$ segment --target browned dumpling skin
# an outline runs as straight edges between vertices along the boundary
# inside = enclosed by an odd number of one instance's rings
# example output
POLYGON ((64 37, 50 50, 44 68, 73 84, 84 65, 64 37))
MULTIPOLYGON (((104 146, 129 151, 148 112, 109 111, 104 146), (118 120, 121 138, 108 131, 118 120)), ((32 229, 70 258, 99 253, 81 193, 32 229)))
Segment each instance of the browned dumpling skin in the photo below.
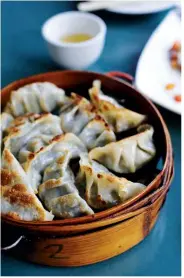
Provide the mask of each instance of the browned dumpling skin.
POLYGON ((1 203, 1 214, 14 219, 28 221, 51 221, 54 217, 62 219, 91 215, 98 211, 123 203, 140 193, 146 188, 143 184, 129 181, 123 177, 119 178, 115 173, 133 173, 153 159, 156 153, 153 137, 154 128, 148 125, 140 126, 146 120, 146 116, 125 108, 113 98, 105 95, 101 90, 101 84, 100 80, 94 80, 93 87, 89 90, 90 100, 75 93, 66 96, 64 90, 49 82, 34 82, 18 89, 10 93, 10 99, 1 115, 2 135, 1 203), (115 140, 122 135, 117 133, 138 127, 139 133, 134 136, 117 141, 115 140))
POLYGON ((4 111, 16 117, 17 116, 23 115, 27 113, 33 113, 50 112, 56 108, 56 107, 61 105, 65 103, 66 99, 65 93, 63 89, 59 88, 55 85, 49 82, 34 82, 36 83, 29 84, 24 86, 15 91, 11 92, 10 100, 7 104, 4 111))
POLYGON ((1 127, 1 132, 5 132, 3 131, 5 130, 10 126, 14 119, 14 118, 11 114, 4 112, 3 112, 0 117, 1 127))
POLYGON ((156 149, 153 140, 153 135, 154 131, 152 127, 148 125, 144 125, 139 128, 140 133, 130 137, 128 137, 119 141, 110 143, 103 147, 99 147, 94 149, 90 151, 89 155, 91 159, 93 159, 97 161, 109 169, 114 171, 118 173, 133 173, 135 172, 154 158, 156 154, 156 149))
POLYGON ((79 137, 83 142, 87 148, 89 150, 94 149, 92 148, 103 146, 111 142, 112 142, 116 141, 116 137, 114 133, 108 124, 100 115, 96 115, 96 117, 87 124, 79 135, 78 134, 79 137))
POLYGON ((126 202, 129 199, 134 197, 145 189, 144 185, 140 183, 134 183, 124 178, 120 178, 116 176, 110 172, 102 165, 90 159, 87 154, 82 154, 80 162, 80 167, 78 175, 76 180, 79 190, 86 200, 89 205, 94 208, 99 209, 104 209, 119 204, 126 202))
POLYGON ((70 98, 69 98, 67 103, 61 108, 60 113, 61 122, 61 126, 64 132, 71 132, 77 135, 81 132, 84 127, 88 124, 90 120, 92 120, 95 116, 96 115, 94 106, 85 98, 74 93, 72 93, 70 98))
POLYGON ((64 133, 61 128, 60 122, 60 118, 50 113, 38 114, 31 113, 23 116, 18 117, 12 122, 10 127, 5 130, 7 136, 4 139, 4 144, 5 148, 9 149, 16 157, 22 164, 26 160, 28 156, 31 152, 35 152, 46 145, 48 145, 50 140, 57 135, 64 133))
POLYGON ((42 174, 46 167, 47 167, 52 163, 66 151, 68 151, 73 159, 79 157, 81 153, 86 152, 87 152, 87 150, 85 146, 81 140, 75 135, 72 133, 68 133, 60 135, 59 135, 53 138, 49 145, 43 148, 37 152, 30 155, 26 161, 23 165, 23 167, 27 175, 29 181, 35 193, 37 193, 38 189, 38 187, 41 183, 42 179, 42 174))
POLYGON ((107 122, 98 113, 96 109, 87 99, 76 94, 72 93, 70 98, 68 98, 68 102, 61 108, 60 113, 61 122, 61 126, 64 132, 71 132, 79 136, 79 137, 83 142, 87 148, 89 150, 93 148, 98 146, 102 146, 108 143, 117 140, 114 133, 107 122))
POLYGON ((9 150, 5 149, 3 152, 2 160, 1 179, 1 214, 5 215, 18 220, 33 221, 49 221, 53 219, 53 214, 44 209, 43 205, 39 200, 34 193, 31 186, 28 182, 27 177, 24 171, 15 157, 11 154, 9 150))
POLYGON ((69 163, 71 155, 67 150, 62 155, 47 167, 44 171, 43 182, 38 189, 40 198, 44 203, 47 209, 51 210, 53 214, 60 218, 68 218, 75 217, 83 215, 89 215, 94 213, 92 209, 88 205, 81 197, 78 193, 78 191, 75 185, 75 180, 74 175, 70 168, 69 163))
POLYGON ((92 102, 98 111, 104 118, 110 126, 115 133, 117 133, 125 131, 136 127, 142 123, 146 118, 146 116, 130 110, 125 108, 117 103, 114 99, 103 94, 100 88, 101 86, 101 82, 97 80, 93 82, 93 87, 89 90, 89 94, 92 102))
POLYGON ((10 126, 13 121, 14 118, 13 117, 11 114, 4 112, 0 115, 1 130, 0 135, 0 147, 2 147, 2 142, 4 135, 4 131, 10 126))

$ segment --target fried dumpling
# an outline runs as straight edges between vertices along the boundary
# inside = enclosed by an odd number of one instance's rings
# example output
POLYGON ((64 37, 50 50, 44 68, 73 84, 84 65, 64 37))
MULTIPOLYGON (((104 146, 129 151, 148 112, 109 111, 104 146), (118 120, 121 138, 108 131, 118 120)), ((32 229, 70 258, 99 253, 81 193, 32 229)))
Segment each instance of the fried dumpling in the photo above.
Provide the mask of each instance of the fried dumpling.
POLYGON ((90 158, 95 160, 99 162, 109 169, 114 171, 118 173, 133 173, 140 168, 146 164, 154 158, 156 153, 156 149, 153 140, 153 135, 154 131, 152 126, 146 125, 141 125, 138 130, 140 133, 130 137, 123 139, 119 141, 110 143, 103 147, 99 147, 92 150, 89 154, 90 158))
MULTIPOLYGON (((89 91, 90 101, 84 97, 74 93, 69 96, 65 95, 65 91, 48 82, 38 82, 27 85, 11 92, 10 99, 1 115, 2 160, 1 179, 2 183, 1 190, 1 197, 2 215, 26 221, 51 221, 54 217, 62 219, 94 214, 94 211, 101 210, 123 203, 134 197, 145 189, 145 185, 130 181, 116 175, 134 173, 150 161, 156 156, 156 150, 153 138, 154 131, 152 126, 141 124, 146 120, 146 116, 125 108, 112 97, 104 94, 101 89, 101 80, 95 80, 92 87, 89 91), (125 137, 126 133, 121 137, 121 132, 131 129, 131 135, 134 131, 134 127, 138 129, 138 134, 121 140, 119 138, 125 137), (116 135, 119 141, 116 142, 116 135)), ((141 169, 145 171, 147 167, 141 169)), ((152 163, 147 165, 151 167, 152 163)))
POLYGON ((68 133, 63 135, 57 136, 53 138, 50 144, 37 152, 30 155, 27 160, 23 165, 24 169, 27 174, 29 181, 33 188, 35 193, 37 193, 37 189, 38 187, 42 182, 42 173, 44 172, 45 168, 49 166, 49 165, 66 151, 70 153, 72 160, 73 158, 77 158, 81 155, 80 154, 87 151, 86 148, 82 142, 78 137, 71 133, 68 133))
POLYGON ((1 128, 0 141, 0 145, 2 148, 2 140, 4 135, 4 131, 10 126, 14 118, 13 117, 11 114, 4 112, 3 112, 0 117, 1 124, 1 128))
POLYGON ((79 190, 86 200, 89 205, 94 208, 98 209, 102 209, 106 208, 111 207, 118 204, 123 203, 127 200, 135 196, 145 189, 145 185, 138 183, 134 183, 124 178, 120 178, 114 175, 110 172, 102 165, 90 159, 87 154, 82 154, 80 162, 80 168, 76 180, 79 190))
POLYGON ((49 113, 40 114, 32 113, 26 113, 28 114, 23 114, 25 115, 15 117, 11 123, 5 130, 5 134, 8 135, 12 133, 17 133, 15 132, 22 130, 20 129, 24 129, 27 126, 31 126, 32 123, 39 119, 48 115, 52 115, 49 113))
POLYGON ((81 132, 83 128, 87 125, 89 121, 95 117, 94 107, 91 104, 87 99, 78 95, 74 93, 72 93, 69 102, 67 103, 61 108, 60 113, 61 122, 61 126, 64 132, 71 132, 77 135, 81 132))
POLYGON ((70 158, 71 160, 71 155, 69 151, 64 151, 58 158, 45 168, 44 172, 43 173, 43 182, 40 186, 39 184, 38 192, 40 197, 44 202, 46 207, 52 209, 50 206, 50 201, 55 198, 77 191, 76 187, 74 185, 74 175, 72 171, 69 166, 70 158))
POLYGON ((14 118, 13 117, 11 114, 4 112, 1 114, 0 121, 1 119, 1 132, 2 132, 11 125, 12 122, 14 118))
POLYGON ((89 90, 89 94, 92 102, 98 111, 98 112, 102 114, 104 118, 113 130, 113 131, 117 133, 125 131, 138 126, 146 119, 146 116, 130 110, 123 107, 123 106, 119 105, 117 101, 110 97, 103 94, 100 87, 101 87, 101 82, 97 80, 96 79, 93 83, 93 87, 89 90))
MULTIPOLYGON (((19 156, 19 152, 20 152, 22 148, 27 148, 27 143, 28 145, 30 141, 35 140, 36 136, 47 135, 51 139, 57 135, 61 134, 63 133, 60 124, 60 118, 56 116, 49 113, 45 113, 47 114, 31 114, 23 117, 19 117, 15 119, 11 126, 5 131, 9 134, 4 138, 4 142, 5 148, 9 149, 16 157, 16 158, 20 158, 19 156)), ((22 160, 21 163, 23 162, 22 160)))
POLYGON ((72 192, 74 193, 67 194, 63 196, 53 199, 52 198, 51 205, 53 214, 57 216, 58 217, 67 218, 80 217, 78 216, 90 215, 94 214, 93 210, 89 207, 86 201, 80 197, 80 195, 76 192, 72 192))
POLYGON ((30 139, 26 145, 20 149, 18 156, 18 160, 21 164, 25 162, 29 157, 30 156, 35 153, 39 151, 39 150, 44 148, 45 147, 50 144, 51 140, 53 139, 53 135, 47 135, 41 134, 37 136, 30 139))
POLYGON ((108 143, 116 140, 114 132, 110 128, 109 126, 101 116, 97 114, 97 112, 94 107, 87 99, 76 94, 72 93, 69 102, 64 105, 60 110, 61 124, 62 128, 64 132, 71 132, 79 136, 79 137, 84 143, 88 149, 91 149, 98 146, 102 146, 108 143))
POLYGON ((70 153, 66 151, 55 161, 47 167, 44 171, 43 180, 44 182, 40 185, 38 190, 40 198, 44 203, 47 209, 52 210, 53 214, 60 218, 67 218, 74 217, 87 214, 92 214, 93 212, 91 209, 81 197, 79 196, 78 191, 74 184, 75 180, 74 179, 74 175, 69 166, 69 161, 71 157, 70 153))
POLYGON ((28 182, 26 175, 19 163, 9 150, 4 149, 2 158, 1 181, 1 211, 2 215, 5 215, 15 219, 29 221, 37 221, 35 220, 44 221, 49 221, 53 219, 53 214, 44 209, 41 203, 34 193, 32 188, 28 182))
POLYGON ((111 142, 112 142, 116 141, 116 137, 114 133, 104 119, 98 115, 96 117, 87 124, 79 135, 78 134, 79 137, 83 142, 87 148, 89 150, 94 149, 92 148, 103 146, 111 142))
POLYGON ((65 93, 63 89, 59 88, 53 84, 49 82, 38 82, 30 84, 29 84, 23 87, 22 87, 15 91, 12 91, 10 98, 10 100, 5 108, 5 112, 7 112, 13 115, 13 116, 17 116, 32 112, 33 113, 50 112, 56 108, 56 107, 61 105, 65 103, 65 93))

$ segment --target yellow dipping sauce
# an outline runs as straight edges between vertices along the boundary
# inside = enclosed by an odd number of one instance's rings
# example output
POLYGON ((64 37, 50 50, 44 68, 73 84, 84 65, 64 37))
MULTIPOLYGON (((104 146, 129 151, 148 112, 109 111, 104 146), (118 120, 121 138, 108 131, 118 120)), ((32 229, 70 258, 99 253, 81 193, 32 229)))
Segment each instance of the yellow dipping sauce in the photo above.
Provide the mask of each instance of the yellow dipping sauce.
POLYGON ((75 33, 77 34, 66 35, 60 39, 62 42, 67 43, 78 43, 86 41, 91 39, 92 37, 91 35, 83 33, 75 33))

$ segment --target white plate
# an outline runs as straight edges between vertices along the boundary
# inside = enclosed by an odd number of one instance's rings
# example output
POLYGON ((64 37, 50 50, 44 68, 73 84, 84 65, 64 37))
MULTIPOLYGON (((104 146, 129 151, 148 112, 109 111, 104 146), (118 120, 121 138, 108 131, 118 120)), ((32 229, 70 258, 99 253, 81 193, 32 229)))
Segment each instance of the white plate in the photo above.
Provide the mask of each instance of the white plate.
POLYGON ((145 14, 157 12, 162 11, 166 9, 168 9, 172 7, 177 3, 179 3, 179 1, 160 1, 157 0, 153 1, 126 1, 121 5, 116 6, 116 5, 107 9, 108 11, 123 14, 145 14))
POLYGON ((150 38, 145 47, 139 59, 136 71, 135 84, 138 90, 139 90, 148 97, 156 103, 178 114, 181 114, 181 103, 176 102, 172 97, 176 94, 181 94, 181 73, 178 71, 171 68, 169 58, 168 51, 176 40, 181 40, 181 23, 179 18, 175 11, 171 11, 166 17, 163 22, 159 25, 150 38), (174 83, 175 85, 174 91, 165 90, 165 86, 169 83, 174 83))

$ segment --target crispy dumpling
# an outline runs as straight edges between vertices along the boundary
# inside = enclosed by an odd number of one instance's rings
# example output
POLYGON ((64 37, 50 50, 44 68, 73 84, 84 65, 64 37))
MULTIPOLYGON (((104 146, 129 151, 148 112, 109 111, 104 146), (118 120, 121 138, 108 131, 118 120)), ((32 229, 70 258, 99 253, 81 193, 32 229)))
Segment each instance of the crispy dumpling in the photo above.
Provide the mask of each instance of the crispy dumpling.
POLYGON ((45 147, 50 144, 51 140, 53 139, 53 135, 47 135, 41 134, 37 136, 30 139, 26 145, 20 149, 18 156, 18 160, 21 164, 25 162, 29 157, 30 156, 35 153, 39 151, 39 150, 44 148, 45 147))
POLYGON ((97 112, 93 105, 92 106, 87 99, 76 94, 72 93, 69 101, 62 107, 60 111, 61 123, 62 128, 64 132, 71 132, 79 136, 79 137, 84 143, 88 149, 91 149, 98 146, 102 146, 108 143, 116 140, 114 132, 110 128, 109 126, 101 116, 97 114, 97 112))
POLYGON ((130 137, 123 139, 119 141, 110 143, 103 147, 99 147, 91 150, 89 154, 90 158, 95 160, 99 162, 109 169, 114 171, 118 173, 133 173, 135 172, 154 158, 156 154, 156 149, 153 140, 153 135, 154 131, 152 126, 148 125, 141 125, 138 130, 140 133, 130 137))
POLYGON ((77 135, 81 132, 83 128, 87 125, 90 120, 94 118, 96 114, 94 110, 94 106, 85 98, 78 95, 74 93, 72 93, 69 102, 64 105, 61 109, 59 113, 60 113, 61 122, 61 126, 64 132, 71 132, 77 135))
POLYGON ((89 150, 94 149, 92 148, 103 146, 111 142, 112 142, 116 141, 116 137, 114 133, 109 126, 101 116, 97 115, 96 117, 87 124, 79 135, 78 134, 79 137, 83 142, 87 148, 89 150))
POLYGON ((53 214, 44 209, 41 203, 34 193, 32 188, 28 182, 27 177, 24 171, 16 159, 8 149, 4 149, 2 158, 1 181, 1 211, 2 215, 5 215, 15 219, 29 221, 34 221, 38 220, 40 221, 44 221, 48 220, 49 221, 53 219, 53 214))
POLYGON ((57 216, 57 217, 68 218, 77 217, 86 215, 90 215, 94 214, 93 210, 89 207, 86 201, 82 198, 80 196, 77 192, 73 192, 57 198, 53 199, 52 200, 50 206, 51 204, 53 214, 57 216))
POLYGON ((29 84, 16 90, 11 92, 10 100, 5 108, 5 112, 7 112, 13 115, 13 116, 17 116, 32 112, 33 113, 50 112, 56 108, 56 107, 61 105, 65 103, 65 93, 63 89, 59 88, 53 84, 49 82, 37 82, 35 83, 29 84))
POLYGON ((75 180, 74 175, 69 166, 69 161, 71 157, 70 153, 66 151, 55 161, 47 167, 44 171, 43 180, 44 182, 40 185, 38 190, 40 198, 44 203, 47 209, 52 210, 53 214, 60 218, 67 218, 79 216, 87 214, 93 214, 92 210, 83 199, 79 196, 78 191, 74 184, 75 180))
MULTIPOLYGON (((29 149, 27 145, 38 136, 40 136, 39 137, 41 141, 41 135, 45 135, 50 137, 47 139, 51 139, 57 135, 61 134, 63 133, 60 124, 60 118, 57 116, 53 115, 49 113, 44 113, 46 114, 33 114, 27 115, 23 117, 19 117, 14 120, 11 126, 6 131, 8 135, 4 138, 4 144, 5 148, 9 149, 15 156, 15 157, 19 159, 20 158, 22 164, 22 158, 21 154, 19 157, 19 152, 20 152, 22 148, 30 150, 29 149)), ((42 147, 45 143, 43 141, 42 147)))
POLYGON ((39 184, 38 193, 40 197, 44 202, 46 207, 52 209, 50 206, 50 201, 55 198, 77 191, 76 187, 74 185, 74 181, 75 181, 73 172, 72 171, 69 166, 70 158, 71 160, 71 155, 68 151, 64 151, 58 158, 45 168, 44 172, 43 173, 43 182, 40 186, 39 184))
POLYGON ((14 118, 11 114, 4 112, 1 114, 0 120, 1 118, 1 132, 5 132, 3 131, 10 126, 14 118))
POLYGON ((96 108, 98 112, 102 114, 104 118, 113 130, 113 131, 117 133, 125 131, 138 126, 146 119, 146 116, 130 110, 123 107, 123 106, 119 105, 117 101, 110 97, 103 94, 101 90, 101 83, 98 79, 93 82, 93 86, 89 91, 90 98, 93 104, 96 108))
POLYGON ((44 172, 45 168, 49 166, 52 162, 62 155, 64 151, 68 151, 70 154, 72 159, 74 158, 78 158, 82 152, 87 152, 86 148, 80 139, 73 134, 72 133, 68 133, 63 135, 57 136, 53 138, 50 144, 44 148, 35 153, 30 155, 27 160, 23 165, 24 169, 27 174, 29 181, 33 188, 35 193, 37 193, 37 189, 40 184, 41 184, 42 180, 42 173, 44 172))
POLYGON ((115 172, 123 174, 134 173, 155 157, 156 149, 153 140, 153 127, 148 125, 140 125, 146 120, 146 116, 125 108, 112 97, 105 95, 101 90, 101 80, 95 80, 92 87, 89 91, 90 101, 84 97, 74 93, 67 97, 64 91, 53 84, 48 82, 38 82, 27 85, 11 92, 10 99, 1 115, 1 133, 3 154, 2 159, 1 179, 2 183, 1 190, 1 197, 2 215, 26 221, 51 221, 54 217, 62 219, 94 214, 94 210, 102 210, 125 202, 134 197, 145 189, 145 185, 130 181, 124 178, 116 176, 115 172), (116 134, 133 128, 137 128, 138 134, 116 142, 116 135, 119 139, 122 134, 116 134))
POLYGON ((120 178, 114 175, 110 172, 102 165, 90 159, 87 154, 82 154, 80 162, 80 169, 76 179, 76 182, 81 193, 85 198, 88 204, 92 207, 98 209, 102 209, 106 208, 111 207, 118 204, 123 203, 127 200, 135 196, 145 189, 145 185, 138 183, 134 183, 124 178, 120 178))
POLYGON ((1 128, 0 141, 0 145, 2 148, 2 140, 4 135, 4 131, 10 126, 14 118, 13 117, 11 114, 4 112, 3 112, 0 117, 1 124, 1 128))

